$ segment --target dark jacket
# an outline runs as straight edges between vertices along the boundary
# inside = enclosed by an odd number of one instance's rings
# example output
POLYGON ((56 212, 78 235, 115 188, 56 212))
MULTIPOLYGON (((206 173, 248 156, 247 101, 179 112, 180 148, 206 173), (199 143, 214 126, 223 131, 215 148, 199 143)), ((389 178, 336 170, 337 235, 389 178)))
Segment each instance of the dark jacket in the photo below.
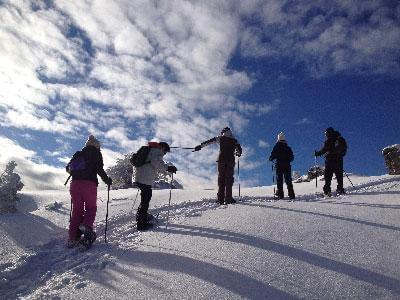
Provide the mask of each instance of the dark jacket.
MULTIPOLYGON (((99 149, 93 146, 85 146, 81 151, 83 156, 86 163, 86 171, 82 174, 72 176, 72 180, 89 180, 94 182, 98 185, 97 175, 99 175, 106 184, 108 181, 108 177, 106 173, 103 168, 104 165, 102 155, 99 149)), ((77 154, 75 152, 74 156, 77 154)), ((67 167, 68 169, 68 164, 67 167)))
POLYGON ((335 161, 342 160, 343 158, 341 154, 339 154, 338 150, 336 147, 336 142, 338 138, 341 135, 337 132, 335 131, 328 134, 323 146, 320 150, 315 152, 315 155, 318 156, 325 155, 326 162, 327 161, 335 161))
POLYGON ((220 150, 217 161, 225 162, 230 163, 234 163, 235 161, 235 153, 237 156, 241 156, 242 152, 242 150, 241 146, 238 142, 233 136, 229 135, 220 135, 222 136, 215 137, 211 139, 201 143, 201 147, 204 147, 210 145, 214 143, 219 143, 220 145, 220 150))
POLYGON ((269 160, 271 161, 276 160, 276 169, 279 170, 285 170, 289 168, 290 167, 290 163, 294 160, 293 150, 289 147, 285 141, 278 141, 275 145, 271 153, 269 160))

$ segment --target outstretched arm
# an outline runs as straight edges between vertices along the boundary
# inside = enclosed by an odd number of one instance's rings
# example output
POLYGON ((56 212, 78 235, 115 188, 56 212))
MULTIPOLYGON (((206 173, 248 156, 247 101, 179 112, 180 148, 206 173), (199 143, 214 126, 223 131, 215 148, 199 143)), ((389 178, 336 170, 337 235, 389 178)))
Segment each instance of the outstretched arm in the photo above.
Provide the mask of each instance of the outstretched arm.
POLYGON ((219 137, 216 137, 212 138, 208 140, 203 142, 199 145, 195 147, 194 151, 198 151, 202 149, 202 148, 212 144, 220 142, 219 141, 219 137))

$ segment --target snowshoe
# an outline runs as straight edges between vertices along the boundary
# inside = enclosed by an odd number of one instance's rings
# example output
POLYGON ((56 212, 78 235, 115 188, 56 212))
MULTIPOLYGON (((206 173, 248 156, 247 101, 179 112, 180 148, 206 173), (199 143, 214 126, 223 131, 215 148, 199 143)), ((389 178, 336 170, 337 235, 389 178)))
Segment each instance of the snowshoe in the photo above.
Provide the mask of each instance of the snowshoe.
POLYGON ((83 225, 80 225, 79 228, 83 233, 83 236, 79 242, 79 247, 78 247, 80 251, 85 251, 91 248, 93 244, 97 237, 97 235, 91 228, 87 228, 83 225))

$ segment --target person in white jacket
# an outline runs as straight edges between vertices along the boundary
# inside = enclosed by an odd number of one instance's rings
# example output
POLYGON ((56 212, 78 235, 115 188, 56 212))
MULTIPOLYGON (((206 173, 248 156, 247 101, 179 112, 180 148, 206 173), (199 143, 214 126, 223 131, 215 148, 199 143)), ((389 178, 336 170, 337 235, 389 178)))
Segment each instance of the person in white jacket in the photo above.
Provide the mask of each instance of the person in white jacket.
POLYGON ((163 156, 171 150, 168 144, 164 142, 156 143, 158 142, 149 142, 150 151, 149 152, 146 159, 146 163, 139 167, 135 167, 135 173, 134 171, 132 181, 136 183, 141 192, 141 202, 138 208, 136 219, 137 223, 137 229, 141 231, 149 229, 153 227, 153 224, 149 223, 148 212, 149 205, 152 195, 152 187, 157 177, 158 172, 166 171, 176 173, 177 169, 175 166, 167 165, 163 160, 163 156))

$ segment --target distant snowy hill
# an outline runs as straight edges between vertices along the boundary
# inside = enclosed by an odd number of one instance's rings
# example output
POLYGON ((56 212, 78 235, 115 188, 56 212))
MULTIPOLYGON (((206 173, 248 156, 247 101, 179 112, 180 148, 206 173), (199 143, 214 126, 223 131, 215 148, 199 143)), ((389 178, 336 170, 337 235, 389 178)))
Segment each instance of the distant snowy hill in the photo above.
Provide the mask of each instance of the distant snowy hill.
POLYGON ((238 204, 223 206, 216 205, 216 190, 172 190, 168 229, 166 222, 168 208, 169 190, 154 190, 149 212, 159 216, 158 226, 152 231, 138 233, 134 224, 135 212, 139 202, 136 189, 110 191, 108 230, 108 244, 104 243, 104 235, 107 192, 103 186, 98 195, 97 230, 99 236, 92 249, 83 253, 65 248, 70 206, 70 198, 67 188, 63 191, 22 192, 17 213, 0 215, 0 299, 198 299, 400 299, 400 176, 388 176, 362 177, 350 175, 354 188, 346 181, 347 195, 325 199, 320 195, 322 183, 315 189, 315 181, 294 184, 297 201, 272 200, 273 187, 242 188, 238 204))

